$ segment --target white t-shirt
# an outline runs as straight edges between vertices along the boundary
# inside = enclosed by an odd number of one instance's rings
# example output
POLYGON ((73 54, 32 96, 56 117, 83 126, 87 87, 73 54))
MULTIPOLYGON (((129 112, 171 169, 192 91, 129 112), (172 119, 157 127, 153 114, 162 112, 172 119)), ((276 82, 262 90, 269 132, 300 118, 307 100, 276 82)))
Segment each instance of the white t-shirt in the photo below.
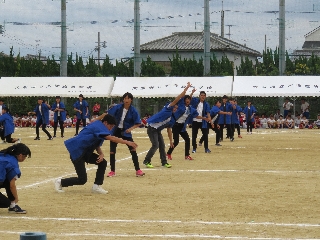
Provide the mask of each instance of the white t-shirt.
POLYGON ((274 124, 275 122, 275 120, 273 119, 268 119, 267 123, 268 122, 270 124, 274 124))
POLYGON ((267 119, 265 118, 260 118, 260 123, 263 124, 267 123, 267 119))
POLYGON ((292 125, 294 121, 293 119, 287 119, 286 121, 288 125, 292 125))
MULTIPOLYGON (((57 111, 58 116, 60 116, 60 111, 57 111)), ((57 103, 57 108, 59 108, 59 103, 57 103)))
POLYGON ((283 105, 284 109, 286 110, 290 110, 291 108, 292 106, 293 108, 293 104, 291 102, 287 102, 286 104, 286 101, 283 105))
POLYGON ((277 122, 279 124, 283 124, 285 120, 283 119, 278 119, 277 122))
POLYGON ((128 110, 124 108, 123 109, 122 116, 120 122, 118 126, 119 128, 123 128, 123 122, 127 113, 128 110))
POLYGON ((72 119, 70 118, 65 118, 67 119, 63 122, 68 124, 71 123, 72 123, 72 119))
POLYGON ((184 113, 177 121, 179 123, 185 123, 186 120, 190 113, 189 109, 187 106, 184 113))
MULTIPOLYGON (((203 102, 199 102, 198 106, 197 107, 197 111, 200 115, 201 116, 202 116, 203 108, 203 102)), ((193 121, 200 122, 202 122, 202 119, 193 118, 193 121)))
POLYGON ((301 111, 304 112, 309 112, 309 108, 308 110, 309 105, 306 101, 305 103, 301 104, 301 111))

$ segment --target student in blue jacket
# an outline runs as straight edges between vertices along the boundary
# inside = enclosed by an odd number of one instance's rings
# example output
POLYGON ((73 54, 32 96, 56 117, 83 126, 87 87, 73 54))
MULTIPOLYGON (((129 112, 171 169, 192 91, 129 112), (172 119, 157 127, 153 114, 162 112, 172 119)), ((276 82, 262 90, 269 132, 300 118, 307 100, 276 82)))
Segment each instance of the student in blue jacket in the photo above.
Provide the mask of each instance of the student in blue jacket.
POLYGON ((168 135, 170 142, 170 147, 174 147, 172 139, 172 131, 171 129, 175 122, 173 114, 178 108, 177 104, 179 100, 185 96, 186 92, 191 85, 188 81, 186 88, 175 98, 173 102, 166 104, 162 110, 150 117, 147 121, 148 124, 147 133, 152 144, 152 145, 147 154, 143 163, 149 168, 153 168, 153 165, 151 163, 151 159, 154 155, 158 148, 159 148, 160 157, 162 166, 168 168, 172 167, 167 161, 165 149, 165 145, 161 131, 165 128, 167 128, 168 135))
POLYGON ((97 120, 84 127, 78 136, 68 139, 64 143, 70 155, 71 160, 77 173, 77 177, 73 177, 62 179, 57 179, 55 182, 55 188, 57 192, 64 192, 63 187, 67 187, 75 185, 84 185, 87 181, 87 176, 85 164, 94 164, 98 166, 92 191, 94 193, 106 194, 108 192, 101 187, 102 183, 103 185, 105 170, 106 172, 107 162, 104 157, 101 147, 104 141, 105 140, 128 145, 134 150, 138 147, 136 143, 112 136, 112 128, 116 125, 116 121, 114 117, 108 114, 104 114, 95 119, 97 120), (95 150, 98 154, 94 153, 95 150))
MULTIPOLYGON (((211 109, 210 112, 211 120, 210 127, 208 130, 211 128, 216 134, 216 146, 221 146, 220 141, 220 127, 218 123, 218 121, 220 117, 220 115, 231 115, 231 112, 225 112, 220 109, 221 105, 221 104, 220 100, 217 100, 214 105, 211 109)), ((203 138, 202 136, 198 144, 202 144, 203 140, 203 138)))
POLYGON ((14 133, 14 131, 15 127, 13 122, 13 118, 10 114, 7 107, 2 107, 2 115, 0 115, 0 123, 3 127, 2 131, 1 132, 1 139, 5 139, 7 143, 11 143, 20 142, 20 139, 14 138, 12 138, 12 133, 14 133))
MULTIPOLYGON (((3 134, 3 127, 0 121, 0 135, 1 139, 0 143, 5 143, 5 138, 3 136, 4 132, 3 134)), ((0 117, 2 114, 2 108, 5 107, 6 107, 4 103, 4 100, 2 99, 0 99, 0 117)))
POLYGON ((60 96, 56 96, 56 102, 53 104, 51 109, 54 113, 54 136, 52 137, 56 137, 56 133, 58 124, 59 123, 60 128, 61 132, 61 136, 63 139, 64 135, 64 122, 66 119, 66 115, 65 106, 63 102, 61 102, 61 98, 60 96))
POLYGON ((203 91, 201 91, 199 97, 200 98, 192 98, 191 103, 192 107, 196 109, 199 114, 200 117, 203 117, 201 118, 193 118, 192 125, 192 143, 193 149, 192 153, 196 153, 197 144, 196 140, 197 138, 198 130, 201 129, 202 134, 204 141, 204 143, 205 153, 209 153, 211 152, 209 148, 208 147, 208 124, 211 120, 210 113, 210 105, 205 101, 206 97, 206 93, 203 91))
POLYGON ((174 118, 175 122, 172 128, 172 133, 174 142, 172 147, 170 147, 167 153, 167 158, 172 161, 172 157, 171 155, 174 149, 178 146, 179 142, 179 134, 184 139, 185 143, 185 159, 188 160, 193 160, 193 159, 190 155, 190 138, 187 131, 186 132, 186 127, 188 123, 192 123, 192 119, 195 118, 204 119, 206 118, 201 117, 195 108, 194 108, 190 105, 191 101, 192 95, 196 90, 197 89, 193 89, 191 95, 187 95, 180 99, 178 103, 178 107, 175 113, 174 114, 174 118))
POLYGON ((77 136, 79 132, 80 123, 82 120, 82 126, 85 127, 86 125, 86 118, 90 117, 89 116, 89 106, 86 100, 84 100, 84 98, 82 94, 79 95, 79 100, 74 103, 73 108, 74 106, 74 111, 76 111, 77 122, 76 123, 76 132, 75 136, 77 136))
MULTIPOLYGON (((234 141, 234 136, 233 138, 234 133, 231 132, 231 115, 225 114, 227 115, 220 116, 218 122, 218 123, 220 126, 220 141, 223 141, 223 129, 226 128, 227 128, 227 135, 230 139, 230 141, 234 141)), ((232 114, 233 109, 233 105, 228 102, 228 98, 225 94, 222 99, 221 108, 220 106, 221 111, 226 112, 231 112, 232 114)))
POLYGON ((249 134, 249 130, 251 135, 252 133, 252 129, 254 122, 254 116, 257 111, 255 107, 251 104, 251 100, 249 100, 247 101, 247 105, 243 110, 243 111, 246 117, 247 129, 247 134, 249 134))
POLYGON ((234 103, 236 107, 236 114, 234 124, 235 122, 235 128, 237 129, 238 137, 238 138, 242 138, 240 130, 240 115, 242 111, 242 109, 238 104, 236 99, 235 98, 234 103))
POLYGON ((36 138, 33 140, 40 140, 39 131, 40 126, 42 127, 42 131, 45 132, 48 137, 47 141, 48 140, 52 140, 53 139, 51 135, 46 129, 47 125, 49 125, 49 110, 51 109, 50 105, 45 102, 40 96, 38 99, 38 103, 33 112, 29 112, 28 115, 35 114, 36 114, 37 118, 36 125, 36 138))
POLYGON ((21 177, 21 172, 19 168, 19 162, 23 162, 27 157, 31 157, 31 152, 29 148, 25 144, 21 143, 18 143, 0 151, 0 188, 5 188, 7 196, 3 195, 0 191, 0 208, 8 208, 8 212, 11 213, 21 214, 25 214, 27 211, 20 208, 17 204, 19 202, 18 193, 16 186, 16 180, 21 177))
MULTIPOLYGON (((108 110, 108 114, 112 115, 116 118, 117 125, 114 130, 114 136, 121 138, 125 140, 133 142, 132 134, 131 133, 133 129, 140 127, 141 123, 141 119, 139 114, 136 109, 132 106, 133 96, 131 93, 128 92, 123 95, 122 99, 122 103, 116 105, 108 110)), ((110 142, 110 162, 111 170, 106 177, 111 177, 116 176, 115 171, 115 163, 116 159, 115 158, 117 143, 113 142, 110 142)), ((137 177, 146 175, 141 171, 139 165, 138 156, 136 152, 132 147, 128 145, 128 148, 132 156, 132 160, 134 165, 137 177)))

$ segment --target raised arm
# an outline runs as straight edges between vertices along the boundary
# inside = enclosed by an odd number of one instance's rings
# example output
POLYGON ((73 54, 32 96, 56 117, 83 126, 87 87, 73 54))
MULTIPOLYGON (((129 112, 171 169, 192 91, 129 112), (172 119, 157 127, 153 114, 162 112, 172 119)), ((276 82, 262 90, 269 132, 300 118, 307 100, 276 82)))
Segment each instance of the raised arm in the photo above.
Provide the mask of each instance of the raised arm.
POLYGON ((191 85, 190 82, 188 82, 186 87, 185 88, 174 100, 174 101, 169 104, 169 106, 172 106, 176 105, 181 98, 184 97, 188 89, 191 85))
POLYGON ((191 94, 189 95, 192 100, 192 97, 194 93, 196 90, 197 89, 193 88, 191 94))

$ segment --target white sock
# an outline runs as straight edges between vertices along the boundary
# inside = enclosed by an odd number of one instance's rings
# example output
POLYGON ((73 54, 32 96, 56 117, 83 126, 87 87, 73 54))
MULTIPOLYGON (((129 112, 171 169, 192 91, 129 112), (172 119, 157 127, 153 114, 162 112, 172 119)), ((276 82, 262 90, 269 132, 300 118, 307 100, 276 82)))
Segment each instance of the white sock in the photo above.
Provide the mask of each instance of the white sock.
POLYGON ((11 208, 15 207, 16 203, 15 205, 15 202, 11 202, 10 207, 11 208))

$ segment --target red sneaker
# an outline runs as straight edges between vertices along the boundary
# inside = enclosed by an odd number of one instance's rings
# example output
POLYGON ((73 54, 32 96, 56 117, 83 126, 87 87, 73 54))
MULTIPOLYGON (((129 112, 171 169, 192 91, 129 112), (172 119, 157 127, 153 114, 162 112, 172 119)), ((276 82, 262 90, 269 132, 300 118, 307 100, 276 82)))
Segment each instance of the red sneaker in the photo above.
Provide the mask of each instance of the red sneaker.
POLYGON ((110 171, 107 175, 107 177, 115 177, 116 175, 114 171, 110 171))
POLYGON ((143 176, 146 174, 140 170, 137 170, 136 173, 136 177, 143 176))
POLYGON ((172 160, 172 156, 169 154, 167 154, 167 158, 168 160, 172 160))
POLYGON ((185 156, 185 160, 193 160, 193 158, 189 155, 190 156, 185 156))

